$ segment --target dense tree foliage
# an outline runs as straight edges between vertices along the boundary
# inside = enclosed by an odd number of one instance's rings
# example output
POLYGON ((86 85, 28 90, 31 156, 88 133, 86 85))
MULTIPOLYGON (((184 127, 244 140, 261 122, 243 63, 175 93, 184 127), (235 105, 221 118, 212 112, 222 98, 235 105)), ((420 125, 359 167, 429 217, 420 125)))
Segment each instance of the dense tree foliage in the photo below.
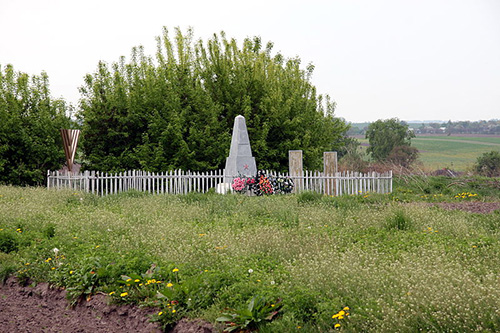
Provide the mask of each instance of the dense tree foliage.
POLYGON ((395 158, 394 154, 403 151, 405 154, 412 151, 400 147, 405 146, 410 146, 411 142, 411 138, 415 137, 414 133, 408 129, 408 125, 404 122, 400 121, 396 118, 384 120, 378 120, 375 122, 370 124, 366 133, 366 137, 369 141, 370 145, 367 150, 376 161, 385 161, 393 153, 392 157, 395 158))
POLYGON ((224 33, 214 36, 205 43, 201 40, 194 42, 192 30, 184 34, 177 28, 173 40, 165 28, 162 36, 157 38, 158 48, 155 58, 144 55, 143 48, 134 48, 129 63, 123 58, 111 65, 100 62, 95 73, 87 75, 81 91, 82 95, 80 116, 83 123, 83 148, 86 158, 86 167, 99 170, 115 171, 136 168, 157 171, 179 168, 197 171, 223 168, 229 149, 234 118, 240 114, 246 118, 252 149, 259 168, 281 170, 288 168, 288 149, 303 149, 306 168, 320 167, 322 152, 340 148, 348 126, 344 121, 334 117, 334 104, 317 93, 310 81, 313 65, 301 70, 299 58, 285 59, 281 54, 271 55, 272 43, 263 46, 260 38, 246 39, 239 48, 235 39, 227 39, 224 33))
POLYGON ((49 88, 48 76, 42 72, 40 76, 33 76, 20 72, 16 72, 10 64, 4 68, 0 67, 0 183, 4 183, 16 185, 37 185, 43 182, 48 169, 59 169, 65 161, 59 128, 69 128, 71 121, 66 115, 67 106, 63 100, 51 98, 49 88))

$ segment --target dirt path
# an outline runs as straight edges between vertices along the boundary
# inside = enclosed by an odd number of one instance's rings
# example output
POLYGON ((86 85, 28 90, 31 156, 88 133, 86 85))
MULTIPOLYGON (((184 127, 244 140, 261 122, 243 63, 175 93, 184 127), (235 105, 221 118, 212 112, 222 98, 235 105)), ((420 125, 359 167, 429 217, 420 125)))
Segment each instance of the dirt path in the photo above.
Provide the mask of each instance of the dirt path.
POLYGON ((149 322, 148 314, 151 314, 151 310, 147 311, 136 307, 108 305, 105 295, 96 295, 86 302, 77 306, 73 309, 69 309, 65 290, 51 289, 48 284, 42 283, 33 288, 20 286, 15 278, 9 278, 4 286, 0 286, 0 327, 2 332, 109 332, 161 332, 158 326, 149 322))
POLYGON ((476 144, 481 145, 496 146, 500 146, 500 144, 498 143, 494 143, 478 141, 468 140, 445 139, 435 138, 419 138, 418 136, 414 138, 411 140, 418 141, 436 141, 455 142, 461 143, 476 144))
MULTIPOLYGON (((120 306, 108 304, 106 295, 99 294, 94 296, 88 301, 78 305, 73 309, 68 308, 65 290, 51 288, 45 283, 39 284, 35 287, 21 287, 15 278, 10 277, 4 285, 0 285, 0 332, 34 332, 67 333, 72 332, 87 333, 110 333, 127 332, 134 333, 138 332, 153 333, 163 332, 158 325, 149 321, 149 316, 158 311, 154 309, 141 309, 135 306, 127 305, 120 306)), ((171 332, 202 333, 209 333, 213 331, 213 327, 207 322, 182 320, 171 332)))

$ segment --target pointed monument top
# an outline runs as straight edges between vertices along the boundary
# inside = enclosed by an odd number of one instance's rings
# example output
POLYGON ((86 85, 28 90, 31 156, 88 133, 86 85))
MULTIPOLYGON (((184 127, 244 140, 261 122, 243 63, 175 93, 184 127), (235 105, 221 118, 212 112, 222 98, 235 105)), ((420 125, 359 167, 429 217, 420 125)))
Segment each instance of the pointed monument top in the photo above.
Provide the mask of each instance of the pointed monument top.
POLYGON ((235 119, 229 156, 226 161, 226 165, 225 172, 226 178, 225 182, 232 182, 232 178, 242 175, 247 176, 254 176, 257 172, 255 160, 252 156, 252 153, 245 119, 242 115, 238 115, 235 119))

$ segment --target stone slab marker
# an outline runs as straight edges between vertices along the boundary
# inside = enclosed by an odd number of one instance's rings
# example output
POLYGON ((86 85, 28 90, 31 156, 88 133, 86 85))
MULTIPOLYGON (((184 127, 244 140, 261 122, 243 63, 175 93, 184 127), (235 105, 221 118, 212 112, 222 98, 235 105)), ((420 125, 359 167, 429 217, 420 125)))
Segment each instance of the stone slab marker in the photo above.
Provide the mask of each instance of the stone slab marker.
POLYGON ((240 175, 252 177, 256 175, 257 171, 255 159, 252 154, 245 118, 239 114, 235 119, 229 156, 227 156, 224 174, 224 182, 231 184, 234 178, 240 175))
POLYGON ((293 181, 295 186, 293 192, 297 193, 303 190, 304 186, 303 181, 304 181, 303 176, 303 161, 302 150, 289 150, 289 174, 293 181))
MULTIPOLYGON (((328 177, 332 177, 336 175, 337 169, 337 152, 324 152, 323 156, 324 168, 324 176, 328 177)), ((334 179, 326 179, 325 194, 328 195, 337 195, 336 190, 336 183, 334 179)))

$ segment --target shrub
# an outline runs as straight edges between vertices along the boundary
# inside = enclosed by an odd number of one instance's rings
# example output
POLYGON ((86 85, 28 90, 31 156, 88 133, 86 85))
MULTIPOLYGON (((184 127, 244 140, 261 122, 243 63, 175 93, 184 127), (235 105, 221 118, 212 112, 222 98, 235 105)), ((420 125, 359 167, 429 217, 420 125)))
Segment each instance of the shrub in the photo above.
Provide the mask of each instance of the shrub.
POLYGON ((492 152, 485 153, 479 157, 478 157, 477 161, 475 165, 475 170, 478 174, 489 177, 495 177, 500 176, 500 152, 496 151, 490 151, 492 152))
POLYGON ((52 223, 51 223, 44 228, 42 232, 44 236, 48 239, 53 238, 55 235, 55 225, 52 223))
POLYGON ((8 253, 13 252, 18 250, 18 243, 15 237, 9 233, 5 232, 0 232, 0 252, 8 253))
POLYGON ((419 153, 417 148, 409 146, 403 145, 401 146, 397 146, 393 148, 388 157, 388 161, 406 168, 410 167, 418 158, 419 153))
POLYGON ((392 229, 399 230, 405 230, 405 231, 413 229, 413 224, 410 218, 401 210, 397 210, 394 214, 394 215, 387 217, 385 227, 390 230, 392 229))

